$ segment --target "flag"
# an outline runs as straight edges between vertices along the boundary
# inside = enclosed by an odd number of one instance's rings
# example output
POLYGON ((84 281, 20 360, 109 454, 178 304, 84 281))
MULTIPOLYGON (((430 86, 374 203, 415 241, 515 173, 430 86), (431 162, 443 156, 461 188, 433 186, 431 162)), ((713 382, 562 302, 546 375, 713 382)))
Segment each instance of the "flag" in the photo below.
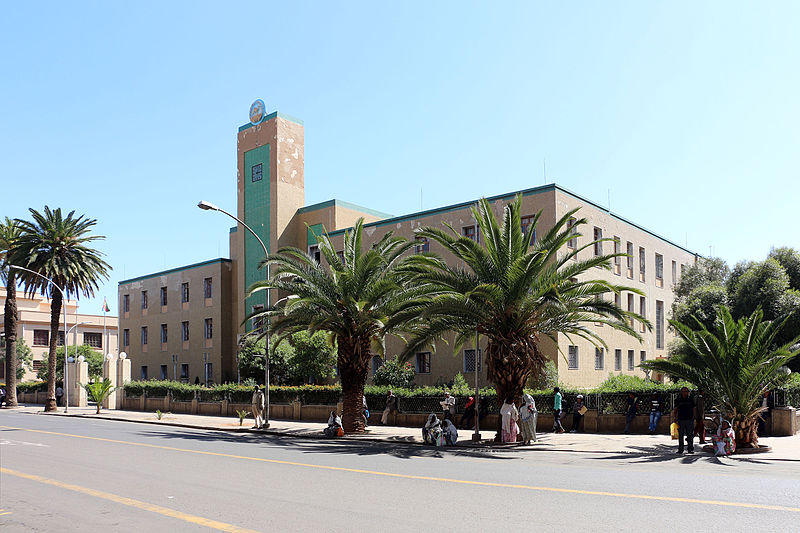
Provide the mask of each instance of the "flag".
POLYGON ((102 309, 103 312, 109 312, 110 310, 107 304, 105 296, 104 299, 102 309))

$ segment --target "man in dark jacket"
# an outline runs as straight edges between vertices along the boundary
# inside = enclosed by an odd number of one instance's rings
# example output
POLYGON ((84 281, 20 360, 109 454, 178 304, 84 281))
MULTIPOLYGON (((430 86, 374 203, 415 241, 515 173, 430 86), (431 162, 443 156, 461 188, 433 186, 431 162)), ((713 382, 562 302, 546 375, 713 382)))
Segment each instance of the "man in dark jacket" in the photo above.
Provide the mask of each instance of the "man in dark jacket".
POLYGON ((638 404, 638 398, 633 392, 629 392, 628 397, 626 401, 626 422, 624 431, 625 435, 630 433, 630 428, 631 424, 634 420, 637 414, 638 404))
POLYGON ((683 387, 680 394, 675 402, 675 407, 672 413, 672 417, 677 421, 679 433, 679 438, 678 453, 681 454, 684 450, 684 437, 688 442, 688 454, 694 453, 693 442, 695 415, 695 407, 694 400, 689 395, 689 391, 687 387, 683 387))

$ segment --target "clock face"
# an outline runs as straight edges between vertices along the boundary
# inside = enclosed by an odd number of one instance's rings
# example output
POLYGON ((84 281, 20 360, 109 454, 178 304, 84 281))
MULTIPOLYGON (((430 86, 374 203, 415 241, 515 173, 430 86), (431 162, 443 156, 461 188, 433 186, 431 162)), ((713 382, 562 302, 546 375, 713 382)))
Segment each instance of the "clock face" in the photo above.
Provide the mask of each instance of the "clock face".
POLYGON ((257 125, 264 119, 265 113, 265 105, 262 99, 258 99, 251 105, 249 113, 250 120, 253 125, 257 125))

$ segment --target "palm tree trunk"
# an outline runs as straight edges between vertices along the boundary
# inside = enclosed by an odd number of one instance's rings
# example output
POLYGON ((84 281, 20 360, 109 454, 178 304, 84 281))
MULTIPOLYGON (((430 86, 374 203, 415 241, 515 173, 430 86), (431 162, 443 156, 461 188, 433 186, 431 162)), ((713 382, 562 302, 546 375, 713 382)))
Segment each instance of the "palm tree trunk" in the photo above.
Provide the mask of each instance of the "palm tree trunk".
MULTIPOLYGON (((531 371, 530 359, 527 353, 520 355, 514 353, 502 344, 490 341, 487 346, 487 367, 489 380, 495 385, 497 393, 497 403, 500 408, 507 397, 511 397, 515 403, 519 404, 522 398, 524 386, 531 371)), ((496 443, 502 441, 502 419, 498 417, 495 439, 496 443)))
MULTIPOLYGON (((48 360, 48 393, 45 405, 45 411, 57 411, 55 392, 56 386, 56 352, 60 320, 60 316, 63 303, 60 291, 52 290, 51 309, 51 321, 48 360)), ((66 347, 66 330, 65 332, 65 349, 66 347)))
POLYGON ((6 366, 5 370, 6 378, 6 401, 8 407, 17 407, 18 403, 16 390, 17 388, 17 370, 18 366, 17 353, 17 339, 18 319, 16 297, 16 276, 13 269, 9 269, 7 276, 6 295, 6 299, 4 309, 4 327, 6 347, 6 366))
POLYGON ((359 339, 337 338, 338 352, 338 362, 343 394, 343 409, 342 418, 343 430, 347 433, 359 433, 364 431, 363 404, 364 387, 367 379, 368 362, 371 358, 369 347, 369 342, 359 342, 359 339))
POLYGON ((731 422, 735 435, 737 448, 758 448, 758 421, 757 417, 745 417, 740 415, 733 418, 731 422))

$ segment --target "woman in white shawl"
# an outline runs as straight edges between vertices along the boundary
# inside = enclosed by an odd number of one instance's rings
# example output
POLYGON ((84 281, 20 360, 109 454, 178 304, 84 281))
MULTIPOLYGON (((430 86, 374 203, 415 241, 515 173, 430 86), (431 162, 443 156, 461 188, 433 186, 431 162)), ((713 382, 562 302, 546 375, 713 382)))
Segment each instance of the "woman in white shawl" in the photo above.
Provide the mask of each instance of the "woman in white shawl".
POLYGON ((507 397, 502 406, 500 412, 502 419, 502 441, 505 443, 512 443, 516 442, 518 429, 517 426, 517 421, 519 418, 519 413, 515 405, 512 397, 507 397))
POLYGON ((342 427, 342 423, 341 418, 337 415, 336 411, 331 411, 328 422, 328 426, 323 430, 323 435, 330 437, 339 437, 339 432, 342 427))
POLYGON ((523 404, 520 408, 519 412, 520 420, 519 424, 524 444, 530 444, 531 441, 537 442, 536 429, 538 414, 535 402, 532 396, 528 394, 523 394, 523 404))
POLYGON ((444 434, 445 440, 447 445, 452 446, 456 445, 458 437, 458 433, 456 428, 454 424, 449 420, 444 420, 442 423, 442 429, 444 434))
POLYGON ((434 413, 431 413, 426 423, 422 429, 423 441, 427 444, 435 445, 437 436, 441 435, 441 423, 434 413))
POLYGON ((722 419, 716 434, 712 436, 712 441, 716 457, 717 456, 727 456, 732 454, 736 450, 735 434, 729 421, 722 419))

